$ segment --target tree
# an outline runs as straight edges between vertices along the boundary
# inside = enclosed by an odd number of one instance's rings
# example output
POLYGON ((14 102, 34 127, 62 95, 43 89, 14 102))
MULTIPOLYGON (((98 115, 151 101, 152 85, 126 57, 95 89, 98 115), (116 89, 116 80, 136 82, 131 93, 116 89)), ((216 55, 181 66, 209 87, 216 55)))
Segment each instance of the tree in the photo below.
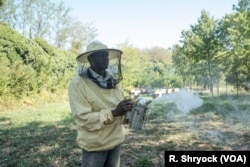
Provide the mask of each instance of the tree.
POLYGON ((173 54, 172 59, 175 69, 176 74, 180 76, 181 76, 182 80, 182 87, 190 86, 190 83, 187 82, 190 81, 191 77, 190 73, 191 71, 190 67, 192 67, 190 63, 191 63, 188 59, 188 58, 184 53, 181 46, 177 45, 176 44, 173 48, 173 54))
POLYGON ((69 42, 70 36, 72 31, 74 31, 74 29, 72 25, 74 19, 70 16, 70 13, 71 9, 66 7, 62 1, 60 1, 60 3, 54 7, 53 21, 52 28, 54 31, 54 33, 50 33, 50 36, 49 41, 55 46, 59 48, 65 48, 66 46, 69 42))
POLYGON ((38 37, 45 38, 43 37, 48 36, 53 15, 54 11, 52 10, 55 8, 55 4, 50 2, 51 1, 33 0, 11 0, 6 2, 1 13, 0 17, 2 21, 3 21, 16 30, 20 32, 24 35, 31 39, 38 37))
POLYGON ((1 6, 0 17, 0 21, 6 23, 11 27, 15 29, 18 27, 18 23, 16 22, 17 18, 17 12, 18 6, 15 1, 16 0, 7 0, 9 1, 4 1, 3 5, 1 6))
POLYGON ((213 94, 214 83, 218 82, 221 74, 219 73, 220 69, 220 65, 218 59, 220 51, 221 44, 217 37, 217 23, 212 17, 211 19, 207 12, 203 10, 201 13, 201 17, 198 20, 198 24, 191 26, 191 31, 183 31, 182 34, 183 42, 183 46, 182 50, 184 54, 188 57, 189 65, 190 63, 191 67, 188 72, 193 75, 196 82, 199 83, 203 83, 205 87, 207 85, 210 90, 211 94, 213 94))
POLYGON ((169 49, 165 49, 160 47, 153 47, 149 49, 145 49, 141 51, 146 55, 148 61, 155 62, 161 62, 165 64, 170 64, 172 63, 171 54, 170 50, 169 49))
POLYGON ((122 61, 123 84, 125 88, 126 89, 128 90, 132 88, 133 87, 140 87, 141 75, 144 68, 142 63, 138 55, 138 50, 136 49, 131 45, 127 43, 125 43, 120 45, 120 48, 123 52, 122 58, 121 63, 122 61))
POLYGON ((233 5, 233 9, 236 11, 241 12, 249 12, 250 10, 250 0, 238 0, 238 4, 237 5, 233 5))
MULTIPOLYGON (((86 26, 79 22, 74 20, 70 14, 71 9, 65 6, 62 0, 58 1, 55 3, 50 0, 45 1, 43 0, 8 0, 3 6, 0 15, 0 21, 7 23, 11 27, 24 35, 29 39, 42 38, 47 40, 48 42, 56 47, 66 49, 70 45, 77 43, 78 46, 80 40, 84 41, 80 41, 85 44, 92 40, 96 37, 96 30, 88 24, 86 26)), ((81 50, 84 46, 82 43, 81 50)), ((76 52, 79 53, 80 51, 76 52)))
POLYGON ((4 0, 0 0, 0 7, 4 4, 4 0))
POLYGON ((91 24, 88 24, 84 25, 80 22, 76 21, 72 23, 72 28, 69 28, 73 31, 69 32, 70 36, 69 38, 70 40, 70 45, 71 45, 69 50, 73 53, 77 54, 77 55, 81 53, 90 42, 94 40, 97 35, 96 32, 97 31, 96 29, 91 27, 91 24))
POLYGON ((240 0, 237 5, 239 6, 233 5, 236 12, 231 14, 226 15, 220 22, 220 38, 223 43, 224 49, 224 59, 226 64, 224 70, 226 74, 226 82, 235 86, 237 90, 237 96, 241 88, 250 89, 246 86, 250 83, 250 56, 249 58, 250 52, 250 13, 250 0, 240 0))

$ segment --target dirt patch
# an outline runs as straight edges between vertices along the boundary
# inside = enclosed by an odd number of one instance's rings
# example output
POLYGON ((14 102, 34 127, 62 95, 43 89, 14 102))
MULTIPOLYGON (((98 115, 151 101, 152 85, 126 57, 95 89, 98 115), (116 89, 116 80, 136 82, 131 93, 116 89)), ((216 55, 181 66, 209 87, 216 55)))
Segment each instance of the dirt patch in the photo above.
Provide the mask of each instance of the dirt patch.
POLYGON ((158 167, 164 166, 164 150, 207 150, 211 151, 220 150, 250 150, 250 143, 249 139, 250 135, 250 126, 249 121, 242 121, 240 117, 224 117, 211 112, 212 113, 196 114, 190 114, 183 116, 175 117, 175 119, 170 121, 164 120, 160 120, 148 121, 142 130, 136 131, 125 127, 126 131, 126 139, 123 145, 121 157, 121 167, 145 166, 158 167))

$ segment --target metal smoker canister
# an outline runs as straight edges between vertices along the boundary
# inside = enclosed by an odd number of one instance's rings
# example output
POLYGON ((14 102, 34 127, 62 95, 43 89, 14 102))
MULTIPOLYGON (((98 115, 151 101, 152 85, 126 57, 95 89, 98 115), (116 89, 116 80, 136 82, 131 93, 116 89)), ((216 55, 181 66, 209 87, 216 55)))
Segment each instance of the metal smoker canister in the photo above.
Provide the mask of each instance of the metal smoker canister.
POLYGON ((142 129, 146 115, 147 105, 152 101, 147 100, 143 98, 138 98, 133 106, 131 111, 126 113, 125 120, 127 120, 128 123, 130 128, 139 130, 142 129))

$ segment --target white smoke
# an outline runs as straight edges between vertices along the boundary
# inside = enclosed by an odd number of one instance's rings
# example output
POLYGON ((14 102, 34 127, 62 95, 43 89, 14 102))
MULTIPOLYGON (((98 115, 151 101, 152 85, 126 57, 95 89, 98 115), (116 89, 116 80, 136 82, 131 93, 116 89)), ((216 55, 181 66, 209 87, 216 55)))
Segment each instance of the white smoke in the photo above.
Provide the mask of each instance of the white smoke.
POLYGON ((181 89, 180 91, 169 94, 164 95, 161 97, 156 98, 155 101, 160 101, 166 103, 172 102, 175 103, 175 104, 179 111, 181 111, 184 115, 193 109, 197 108, 203 105, 203 101, 199 96, 199 94, 189 90, 185 89, 181 89))

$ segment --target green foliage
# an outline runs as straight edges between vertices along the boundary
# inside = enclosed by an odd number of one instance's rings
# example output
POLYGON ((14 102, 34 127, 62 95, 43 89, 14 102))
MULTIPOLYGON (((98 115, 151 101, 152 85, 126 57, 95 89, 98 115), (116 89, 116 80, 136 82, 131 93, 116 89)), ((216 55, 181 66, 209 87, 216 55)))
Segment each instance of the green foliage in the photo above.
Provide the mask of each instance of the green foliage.
POLYGON ((158 119, 159 120, 164 120, 166 119, 168 114, 170 113, 170 114, 174 113, 173 114, 181 113, 180 112, 175 104, 172 102, 170 102, 156 101, 152 103, 151 102, 150 107, 147 114, 147 119, 150 120, 158 119))
POLYGON ((222 95, 222 96, 213 97, 209 97, 203 98, 204 102, 202 106, 191 111, 190 114, 194 114, 213 113, 219 116, 226 117, 234 113, 241 114, 242 111, 249 111, 249 105, 245 106, 248 102, 249 96, 247 96, 241 95, 238 99, 232 96, 226 96, 222 95))
POLYGON ((215 114, 216 110, 216 104, 213 103, 208 101, 205 101, 202 106, 198 108, 193 110, 194 111, 189 112, 192 114, 197 114, 201 113, 214 112, 215 114))
POLYGON ((0 70, 4 72, 0 80, 1 81, 0 96, 10 96, 21 97, 25 95, 29 95, 34 93, 38 93, 44 89, 48 91, 54 91, 66 88, 69 82, 70 78, 72 78, 74 71, 74 56, 69 53, 52 47, 45 41, 41 39, 29 40, 24 37, 4 24, 0 24, 0 70))
POLYGON ((55 51, 55 48, 48 44, 44 39, 40 38, 36 38, 35 41, 44 51, 46 53, 49 55, 54 56, 55 52, 54 54, 55 51))
POLYGON ((31 41, 30 41, 26 39, 21 35, 12 29, 8 28, 8 26, 4 24, 0 24, 0 29, 1 29, 0 33, 1 53, 5 54, 5 56, 7 56, 10 61, 11 65, 14 61, 21 61, 25 64, 27 64, 35 60, 33 56, 29 54, 30 50, 29 46, 31 41))
POLYGON ((35 73, 31 65, 32 62, 34 62, 34 55, 30 54, 32 50, 30 46, 31 41, 27 40, 4 24, 0 24, 0 48, 1 48, 0 52, 1 66, 0 64, 1 71, 4 71, 3 77, 1 79, 2 86, 0 92, 0 96, 9 95, 22 96, 24 92, 28 93, 32 89, 34 88, 35 77, 35 73))
POLYGON ((250 31, 249 26, 250 28, 249 0, 239 0, 238 6, 234 6, 236 13, 228 14, 220 20, 214 20, 212 16, 211 18, 206 11, 202 11, 197 24, 191 26, 191 30, 186 30, 182 32, 182 46, 175 45, 173 51, 173 60, 176 73, 182 77, 183 86, 187 85, 192 87, 193 82, 205 88, 209 88, 211 93, 213 94, 213 89, 214 85, 218 86, 221 80, 225 78, 225 82, 235 86, 237 89, 237 93, 240 88, 250 89, 246 87, 250 82, 250 56, 249 47, 250 31))
POLYGON ((28 38, 29 39, 40 38, 45 39, 50 42, 50 44, 58 48, 67 48, 70 43, 72 52, 79 54, 86 45, 88 43, 96 37, 96 29, 92 28, 91 24, 84 25, 77 20, 72 17, 70 13, 71 9, 65 5, 64 1, 38 0, 9 0, 2 3, 0 15, 0 22, 4 22, 9 26, 28 38))
POLYGON ((0 0, 0 7, 4 4, 4 0, 0 0))
POLYGON ((176 87, 181 85, 180 79, 174 74, 174 70, 170 60, 171 60, 171 56, 170 51, 162 48, 156 48, 140 50, 128 45, 125 45, 120 48, 123 50, 122 63, 122 69, 124 78, 123 83, 124 87, 128 88, 135 87, 139 88, 154 87, 176 87))
POLYGON ((222 58, 225 64, 224 72, 226 73, 226 81, 236 87, 238 93, 238 89, 246 87, 243 85, 250 82, 250 56, 249 58, 250 52, 249 48, 250 44, 250 23, 249 2, 245 4, 243 0, 239 1, 239 5, 238 12, 233 14, 227 15, 221 20, 220 25, 221 29, 220 33, 220 37, 224 44, 225 55, 222 58), (243 6, 244 4, 249 6, 243 6))
MULTIPOLYGON (((227 83, 234 85, 237 89, 244 88, 250 81, 250 69, 249 26, 250 23, 249 4, 248 0, 240 0, 238 6, 234 6, 236 11, 235 13, 229 14, 218 21, 211 17, 206 11, 202 11, 197 23, 191 26, 191 30, 185 30, 182 32, 183 44, 182 46, 175 45, 172 50, 156 47, 149 49, 138 49, 126 43, 121 45, 120 49, 123 51, 122 59, 123 83, 124 88, 128 91, 133 87, 141 88, 160 87, 167 88, 188 86, 193 87, 195 84, 204 88, 209 88, 212 93, 214 85, 219 85, 220 81, 225 78, 227 83)), ((74 73, 75 59, 75 55, 53 47, 43 38, 40 30, 36 29, 38 34, 34 40, 28 39, 18 33, 4 24, 0 24, 0 69, 5 72, 0 79, 1 83, 0 96, 13 95, 17 97, 39 92, 45 90, 53 92, 66 88, 74 73)), ((56 33, 61 34, 62 39, 58 38, 57 46, 63 46, 68 35, 72 36, 72 41, 68 43, 72 45, 71 51, 75 53, 79 53, 85 45, 95 37, 95 30, 89 26, 85 27, 78 22, 77 27, 73 26, 75 31, 69 34, 70 27, 58 26, 56 33)), ((13 28, 19 22, 26 25, 23 17, 16 22, 10 18, 17 12, 15 6, 22 2, 13 0, 8 2, 6 9, 1 14, 1 19, 9 19, 13 28), (4 12, 11 12, 11 8, 13 13, 4 14, 4 12)), ((68 9, 61 3, 54 4, 59 16, 54 18, 61 18, 63 14, 68 15, 68 9), (60 5, 62 9, 59 9, 60 5)), ((36 1, 30 1, 33 5, 37 6, 39 10, 43 9, 40 2, 36 1)), ((48 5, 44 7, 49 11, 53 6, 48 5)), ((44 15, 44 17, 48 16, 49 12, 44 15)), ((63 21, 67 24, 67 19, 63 21)), ((29 11, 36 13, 38 11, 29 11)), ((63 22, 58 22, 59 25, 63 22)))
POLYGON ((141 157, 143 158, 139 158, 139 159, 135 161, 135 167, 151 167, 153 164, 151 160, 147 157, 141 157))
POLYGON ((36 70, 40 72, 39 74, 43 80, 41 80, 41 85, 45 80, 46 82, 46 87, 50 89, 53 92, 57 90, 64 89, 68 86, 69 82, 71 79, 75 70, 74 71, 75 56, 65 51, 60 49, 56 49, 47 43, 45 40, 41 39, 37 39, 34 41, 38 42, 39 45, 48 56, 43 56, 37 61, 36 70))
POLYGON ((193 78, 197 84, 202 84, 206 87, 210 88, 211 93, 213 93, 213 86, 216 82, 221 77, 219 61, 217 60, 221 49, 220 50, 221 45, 216 35, 217 23, 214 19, 210 17, 206 11, 202 11, 201 16, 198 20, 198 24, 191 26, 191 30, 182 32, 183 42, 183 47, 176 46, 173 57, 175 65, 178 71, 183 77, 184 84, 188 78, 193 78))

